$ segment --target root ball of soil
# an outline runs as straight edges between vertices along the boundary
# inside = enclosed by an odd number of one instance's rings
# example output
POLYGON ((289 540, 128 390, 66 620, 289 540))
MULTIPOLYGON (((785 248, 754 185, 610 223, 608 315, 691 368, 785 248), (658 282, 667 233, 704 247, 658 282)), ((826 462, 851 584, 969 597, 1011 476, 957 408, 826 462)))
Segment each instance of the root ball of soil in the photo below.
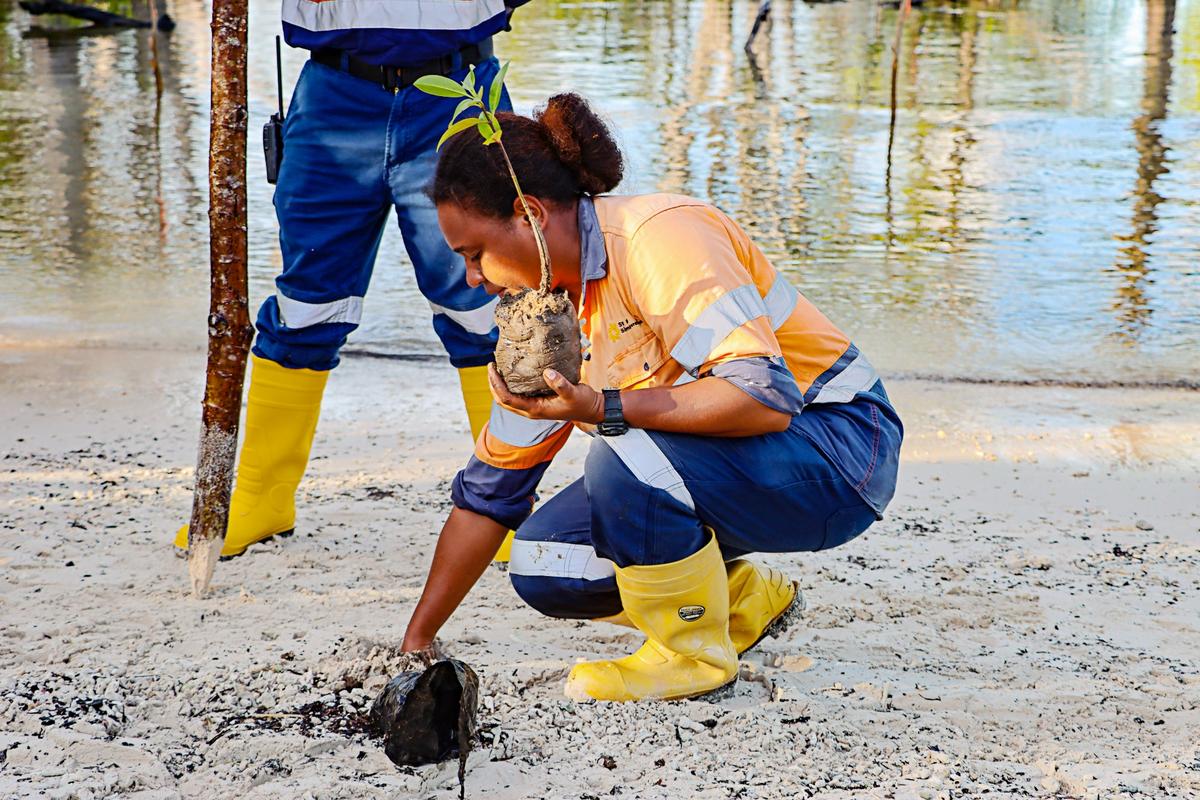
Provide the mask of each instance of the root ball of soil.
POLYGON ((544 370, 553 368, 573 383, 579 383, 581 364, 580 336, 577 315, 565 291, 543 293, 537 290, 528 290, 502 298, 495 313, 500 336, 494 353, 498 370, 512 394, 524 396, 546 396, 554 393, 541 377, 544 370))

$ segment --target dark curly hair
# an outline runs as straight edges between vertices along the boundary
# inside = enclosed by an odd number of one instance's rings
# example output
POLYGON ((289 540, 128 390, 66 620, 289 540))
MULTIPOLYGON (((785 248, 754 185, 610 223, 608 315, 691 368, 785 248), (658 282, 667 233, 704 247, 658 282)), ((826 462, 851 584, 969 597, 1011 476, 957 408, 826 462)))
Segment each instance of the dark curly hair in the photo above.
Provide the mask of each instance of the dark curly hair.
MULTIPOLYGON (((584 194, 594 195, 610 191, 621 181, 624 166, 622 155, 607 126, 579 94, 566 93, 553 96, 532 118, 505 112, 496 114, 503 130, 503 143, 525 194, 560 205, 570 203, 584 194)), ((430 193, 435 204, 452 202, 496 218, 511 217, 517 195, 498 145, 485 146, 479 136, 469 131, 453 137, 443 146, 430 193)))

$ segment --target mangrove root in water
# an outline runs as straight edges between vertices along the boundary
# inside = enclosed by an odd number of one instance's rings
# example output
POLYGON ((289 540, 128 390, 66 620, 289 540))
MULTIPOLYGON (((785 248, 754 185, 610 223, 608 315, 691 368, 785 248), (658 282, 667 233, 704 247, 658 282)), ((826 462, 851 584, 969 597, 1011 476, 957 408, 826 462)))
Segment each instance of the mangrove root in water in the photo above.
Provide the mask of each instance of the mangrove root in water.
POLYGON ((140 20, 109 12, 89 6, 64 2, 60 0, 21 0, 19 6, 32 15, 58 14, 92 22, 96 27, 142 28, 148 28, 156 24, 159 31, 168 32, 175 28, 175 23, 169 15, 163 14, 153 22, 140 20))

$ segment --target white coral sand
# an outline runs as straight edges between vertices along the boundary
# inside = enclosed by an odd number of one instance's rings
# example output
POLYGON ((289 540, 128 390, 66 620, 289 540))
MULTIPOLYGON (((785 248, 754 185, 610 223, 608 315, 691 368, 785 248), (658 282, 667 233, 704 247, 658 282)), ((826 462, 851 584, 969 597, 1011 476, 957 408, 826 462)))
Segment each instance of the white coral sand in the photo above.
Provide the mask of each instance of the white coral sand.
MULTIPOLYGON (((721 701, 576 706, 561 695, 566 670, 578 658, 621 654, 638 644, 634 633, 610 626, 543 619, 518 601, 501 572, 490 570, 442 634, 448 650, 473 665, 483 678, 483 743, 469 760, 468 798, 848 798, 1200 796, 1200 563, 1197 395, 1185 392, 952 386, 894 380, 889 387, 909 427, 902 484, 889 516, 857 541, 828 552, 767 558, 799 580, 810 607, 799 625, 744 657, 737 692, 721 701)), ((403 662, 396 652, 448 504, 448 484, 470 446, 449 368, 348 358, 331 381, 295 535, 217 566, 210 600, 191 599, 185 562, 172 554, 171 536, 189 512, 203 353, 8 349, 0 357, 0 769, 0 797, 377 798, 457 796, 456 764, 397 771, 358 724, 374 693, 403 662)), ((573 442, 547 478, 545 493, 562 486, 579 470, 584 442, 573 442)))

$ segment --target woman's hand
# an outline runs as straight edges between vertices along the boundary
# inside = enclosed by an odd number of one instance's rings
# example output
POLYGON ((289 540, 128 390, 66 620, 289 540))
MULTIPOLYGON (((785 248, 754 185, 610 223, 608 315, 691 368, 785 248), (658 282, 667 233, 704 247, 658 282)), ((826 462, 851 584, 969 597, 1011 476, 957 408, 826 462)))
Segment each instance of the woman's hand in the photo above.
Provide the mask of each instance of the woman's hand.
POLYGON ((533 419, 558 420, 596 424, 604 419, 604 395, 585 384, 572 384, 560 374, 553 370, 545 370, 543 377, 549 387, 556 393, 552 396, 540 397, 521 397, 512 394, 493 363, 489 365, 489 379, 493 396, 500 404, 521 415, 533 419))
POLYGON ((447 655, 440 641, 435 638, 431 638, 426 641, 418 642, 415 637, 410 635, 411 632, 406 635, 400 651, 408 656, 408 661, 414 669, 422 669, 427 668, 437 661, 444 659, 447 655))
POLYGON ((406 632, 401 647, 401 653, 412 653, 424 656, 430 659, 431 664, 441 649, 434 635, 420 632, 410 627, 406 632))

